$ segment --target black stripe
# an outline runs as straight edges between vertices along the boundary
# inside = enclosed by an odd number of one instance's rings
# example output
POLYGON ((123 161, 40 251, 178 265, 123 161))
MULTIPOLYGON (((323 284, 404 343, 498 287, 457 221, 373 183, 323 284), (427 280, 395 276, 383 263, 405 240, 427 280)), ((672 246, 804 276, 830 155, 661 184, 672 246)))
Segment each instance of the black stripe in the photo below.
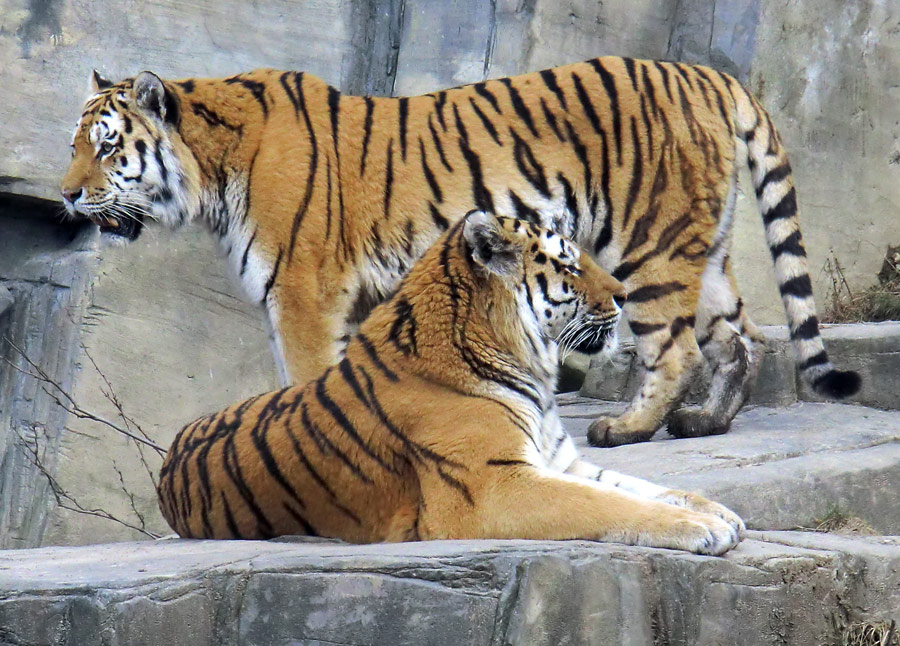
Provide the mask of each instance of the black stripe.
POLYGON ((330 157, 326 156, 326 176, 327 180, 326 185, 326 231, 325 240, 329 239, 333 214, 332 207, 332 196, 333 192, 332 187, 332 182, 330 157))
POLYGON ((798 367, 801 371, 814 367, 823 365, 829 363, 829 359, 825 350, 824 349, 801 363, 798 367))
POLYGON ((819 336, 818 321, 816 316, 811 316, 798 325, 795 329, 791 330, 790 336, 792 340, 809 340, 819 336))
POLYGON ((673 281, 665 283, 646 285, 639 288, 628 294, 628 302, 634 303, 645 302, 662 298, 670 294, 683 291, 688 287, 678 281, 673 281))
POLYGON ((590 63, 594 68, 600 77, 609 99, 612 117, 618 164, 622 165, 622 131, 621 116, 619 111, 618 98, 618 94, 613 76, 602 64, 599 59, 591 59, 590 63))
POLYGON ((634 320, 627 320, 628 325, 632 333, 636 336, 641 336, 650 334, 666 328, 668 324, 662 323, 646 323, 634 320))
POLYGON ((510 126, 510 133, 514 141, 514 158, 519 171, 540 194, 546 198, 550 198, 551 196, 547 179, 544 168, 537 160, 529 145, 510 126))
POLYGON ((502 143, 498 137, 498 133, 495 127, 484 113, 478 106, 472 97, 469 97, 470 104, 480 119, 484 127, 488 132, 496 143, 502 146, 502 143))
POLYGON ((443 197, 441 189, 432 171, 428 165, 427 160, 426 153, 422 139, 419 137, 419 143, 422 168, 428 184, 438 203, 443 203, 443 197))
POLYGON ((445 156, 442 144, 434 127, 430 115, 429 117, 428 124, 431 135, 440 159, 445 168, 452 173, 453 170, 445 156))
POLYGON ((559 128, 556 117, 549 109, 543 97, 542 96, 540 102, 545 118, 559 141, 564 142, 565 138, 559 128))
POLYGON ((168 181, 168 170, 165 165, 161 150, 159 145, 159 141, 155 141, 154 148, 154 156, 156 160, 160 170, 160 174, 162 183, 166 185, 168 181))
POLYGON ((507 78, 503 78, 499 81, 506 86, 514 109, 519 118, 524 122, 532 134, 536 137, 540 136, 537 130, 531 113, 523 101, 518 91, 513 85, 511 79, 507 78))
POLYGON ((491 193, 486 187, 484 183, 481 166, 481 162, 479 156, 469 148, 467 141, 464 137, 459 137, 458 142, 460 149, 467 164, 472 178, 472 189, 474 202, 477 209, 487 212, 494 212, 494 207, 491 193))
MULTIPOLYGON (((229 504, 228 503, 224 491, 220 491, 220 495, 222 502, 226 523, 234 539, 243 538, 243 537, 238 528, 229 504)), ((213 538, 213 532, 211 526, 208 526, 208 532, 204 535, 208 538, 213 538)))
POLYGON ((792 296, 800 298, 805 298, 813 295, 809 274, 805 275, 794 277, 779 285, 779 290, 782 296, 792 296))
POLYGON ((517 194, 510 189, 508 192, 510 198, 513 204, 515 215, 517 219, 540 224, 540 216, 538 211, 526 205, 517 194))
POLYGON ((338 150, 339 121, 340 105, 340 93, 336 88, 329 86, 327 94, 332 137, 334 149, 337 156, 338 150))
POLYGON ((553 69, 547 69, 540 72, 540 75, 544 83, 556 96, 560 104, 564 110, 568 110, 565 96, 557 81, 555 73, 553 69))
POLYGON ((252 245, 256 238, 258 231, 258 227, 253 233, 245 248, 242 258, 241 263, 240 276, 244 275, 247 266, 249 253, 252 245))
POLYGON ((313 441, 323 456, 333 453, 339 460, 345 464, 356 477, 366 484, 374 483, 350 457, 336 446, 331 440, 312 420, 309 415, 309 410, 305 402, 301 402, 300 406, 301 416, 301 424, 308 435, 313 441))
POLYGON ((798 230, 790 234, 786 239, 770 248, 773 260, 777 260, 782 255, 786 253, 798 257, 806 257, 806 252, 802 242, 801 232, 798 230))
POLYGON ((435 102, 435 106, 437 110, 438 120, 444 132, 447 132, 447 126, 444 117, 443 109, 446 102, 446 91, 440 91, 437 96, 435 102))
POLYGON ((317 400, 322 407, 335 421, 353 442, 369 457, 387 471, 394 472, 394 468, 390 465, 367 444, 359 434, 355 427, 338 405, 329 396, 325 388, 325 382, 329 373, 328 372, 316 381, 314 392, 317 400))
POLYGON ((232 434, 226 437, 224 443, 222 465, 227 475, 256 520, 258 534, 265 538, 271 538, 273 534, 273 526, 257 503, 253 491, 248 485, 245 479, 239 462, 237 450, 234 441, 236 437, 232 434))
POLYGON ((449 228, 449 222, 438 210, 433 203, 429 202, 429 208, 430 214, 435 225, 442 231, 444 231, 449 228))
POLYGON ((580 212, 578 207, 576 195, 571 184, 562 172, 558 172, 556 178, 558 182, 562 185, 565 199, 566 207, 572 218, 571 225, 572 234, 567 237, 575 237, 579 229, 580 212))
POLYGON ((784 162, 784 163, 768 171, 756 189, 756 194, 758 198, 761 197, 764 190, 770 183, 779 182, 791 175, 791 168, 789 162, 784 162))
POLYGON ((631 118, 632 143, 633 165, 624 214, 623 228, 628 224, 634 204, 637 198, 642 180, 643 161, 641 147, 639 141, 637 129, 637 124, 633 116, 631 118))
POLYGON ((523 460, 513 459, 490 459, 485 463, 490 466, 533 466, 528 462, 523 460))
POLYGON ((670 87, 669 73, 665 66, 659 61, 655 61, 654 64, 661 74, 663 78, 663 86, 666 92, 668 99, 670 103, 674 104, 674 99, 670 87))
POLYGON ((794 217, 797 211, 795 187, 792 187, 786 195, 782 198, 778 204, 766 212, 763 216, 763 221, 766 226, 779 219, 786 219, 794 217))
POLYGON ((314 188, 314 180, 318 162, 318 150, 316 136, 312 126, 303 91, 303 73, 295 75, 295 82, 299 104, 302 111, 312 147, 304 197, 293 219, 288 250, 288 262, 292 262, 297 235, 301 224, 305 216, 311 200, 314 188))
POLYGON ((647 99, 645 94, 641 94, 641 115, 647 136, 648 150, 648 158, 652 158, 654 137, 653 132, 653 127, 647 109, 647 99))
POLYGON ((285 72, 280 75, 280 82, 295 111, 295 117, 299 119, 299 102, 297 97, 288 83, 287 78, 292 74, 289 72, 285 72))
POLYGON ((281 502, 283 507, 294 519, 301 527, 305 535, 310 536, 317 536, 319 535, 308 521, 303 517, 301 513, 297 511, 285 502, 281 502))
POLYGON ((241 126, 232 124, 228 122, 215 112, 203 104, 195 101, 191 103, 192 110, 196 115, 201 117, 209 125, 215 127, 223 127, 233 132, 241 130, 241 126))
POLYGON ((472 86, 478 94, 487 100, 498 114, 502 114, 502 113, 497 100, 494 94, 487 90, 485 82, 480 82, 472 86))
POLYGON ((393 175, 393 139, 390 139, 387 151, 387 155, 385 177, 384 200, 383 199, 385 217, 387 220, 390 216, 390 205, 392 193, 393 175))
POLYGON ((360 172, 361 177, 365 174, 367 152, 372 130, 373 120, 374 101, 371 97, 365 96, 364 100, 366 107, 366 114, 364 124, 364 134, 362 146, 362 150, 360 172))
POLYGON ((254 98, 261 106, 263 113, 264 119, 267 119, 269 110, 265 96, 265 92, 266 88, 264 84, 260 82, 238 77, 232 77, 225 80, 225 84, 239 84, 249 90, 254 98))
POLYGON ((406 161, 407 147, 407 136, 409 101, 409 97, 403 97, 399 99, 399 132, 401 147, 401 157, 404 162, 406 161))
POLYGON ((573 72, 572 77, 576 92, 585 114, 588 118, 595 132, 599 134, 604 132, 601 125, 599 118, 596 111, 580 78, 577 73, 573 72))
POLYGON ((645 91, 644 95, 648 98, 654 116, 658 116, 659 107, 656 96, 655 86, 649 75, 649 68, 642 64, 641 66, 643 83, 645 91))
POLYGON ((626 69, 628 75, 631 81, 634 91, 638 93, 638 88, 636 72, 634 59, 625 57, 623 59, 626 69))
POLYGON ((266 282, 265 286, 264 295, 261 301, 261 304, 265 305, 270 291, 276 280, 280 267, 284 250, 283 246, 279 246, 279 250, 273 270, 266 282))
POLYGON ((360 332, 356 337, 374 365, 392 382, 398 382, 399 380, 398 376, 384 364, 378 355, 377 350, 368 338, 360 332))

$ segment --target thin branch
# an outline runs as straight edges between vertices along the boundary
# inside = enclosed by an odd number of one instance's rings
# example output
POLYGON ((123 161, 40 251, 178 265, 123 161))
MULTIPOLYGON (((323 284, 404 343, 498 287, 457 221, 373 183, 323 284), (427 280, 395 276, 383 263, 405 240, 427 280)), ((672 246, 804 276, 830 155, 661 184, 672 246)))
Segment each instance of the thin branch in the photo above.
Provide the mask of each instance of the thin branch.
POLYGON ((4 357, 5 362, 16 370, 45 384, 42 388, 54 401, 58 405, 70 414, 78 418, 90 420, 104 425, 116 432, 153 449, 161 456, 165 456, 166 450, 145 436, 141 437, 116 423, 80 407, 76 400, 41 368, 20 348, 7 337, 3 337, 5 341, 23 358, 34 371, 26 370, 4 357), (45 385, 51 386, 55 392, 51 392, 45 385))
POLYGON ((73 512, 96 517, 112 521, 152 538, 160 538, 157 534, 124 520, 101 508, 92 508, 84 506, 60 485, 53 475, 47 469, 41 460, 38 449, 39 441, 37 437, 37 428, 33 428, 35 436, 32 444, 16 428, 14 431, 28 452, 30 461, 37 468, 47 481, 59 507, 73 512))

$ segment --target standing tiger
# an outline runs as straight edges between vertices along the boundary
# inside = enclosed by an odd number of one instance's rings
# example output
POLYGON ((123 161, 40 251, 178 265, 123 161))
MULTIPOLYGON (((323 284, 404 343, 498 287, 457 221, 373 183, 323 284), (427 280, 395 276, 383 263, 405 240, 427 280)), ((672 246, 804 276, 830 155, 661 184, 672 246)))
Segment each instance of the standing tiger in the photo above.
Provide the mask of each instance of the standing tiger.
POLYGON ((594 353, 615 342, 615 327, 626 295, 622 285, 571 242, 534 224, 475 211, 456 223, 414 266, 391 299, 376 307, 349 343, 341 361, 308 383, 257 396, 195 421, 178 434, 162 467, 157 491, 166 521, 184 538, 266 538, 286 534, 313 534, 360 542, 485 538, 592 539, 720 554, 736 545, 745 525, 731 510, 693 494, 672 490, 600 468, 581 459, 559 419, 555 397, 558 344, 594 353))
POLYGON ((703 66, 606 57, 520 76, 493 80, 405 99, 345 96, 313 75, 264 69, 228 78, 164 81, 148 71, 114 85, 93 73, 93 92, 75 129, 72 164, 61 185, 68 211, 94 220, 105 237, 125 241, 137 238, 147 216, 171 228, 199 218, 213 232, 249 299, 264 308, 283 383, 304 383, 341 359, 351 334, 374 304, 386 298, 426 247, 461 214, 473 208, 529 220, 573 239, 628 288, 630 297, 624 310, 644 369, 643 384, 622 416, 595 420, 588 431, 591 444, 606 446, 647 440, 664 421, 676 437, 723 433, 746 398, 762 359, 761 336, 743 308, 728 259, 739 163, 750 167, 801 374, 822 395, 843 398, 859 389, 859 375, 833 369, 820 338, 789 161, 768 115, 734 78, 703 66), (672 411, 705 361, 713 374, 708 397, 702 406, 672 411))

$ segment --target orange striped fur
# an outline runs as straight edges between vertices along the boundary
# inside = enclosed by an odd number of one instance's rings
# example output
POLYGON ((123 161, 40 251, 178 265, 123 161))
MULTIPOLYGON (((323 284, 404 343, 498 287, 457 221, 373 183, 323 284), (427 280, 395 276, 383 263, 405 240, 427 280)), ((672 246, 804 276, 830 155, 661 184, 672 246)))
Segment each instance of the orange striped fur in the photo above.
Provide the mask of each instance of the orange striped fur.
POLYGON ((472 207, 529 220, 568 236, 591 252, 600 265, 624 283, 631 295, 625 310, 645 372, 640 390, 622 417, 598 419, 588 435, 593 444, 612 445, 648 439, 668 415, 669 431, 682 436, 725 432, 753 382, 762 353, 761 337, 742 306, 728 260, 738 165, 749 163, 802 375, 822 393, 841 397, 858 389, 858 375, 833 370, 819 335, 790 166, 769 116, 735 79, 707 67, 609 57, 403 99, 346 96, 310 74, 263 69, 229 78, 164 81, 148 72, 114 85, 97 77, 74 137, 74 161, 62 184, 70 212, 94 219, 108 239, 127 240, 138 236, 147 216, 170 226, 201 219, 217 238, 248 298, 265 310, 283 383, 304 383, 338 361, 366 311, 393 292, 402 276, 438 235, 472 207), (713 374, 710 395, 701 408, 672 411, 705 362, 713 374))
POLYGON ((580 459, 571 438, 562 429, 553 392, 557 373, 557 343, 596 353, 612 342, 625 289, 572 243, 530 223, 474 212, 451 228, 412 269, 393 297, 376 308, 351 341, 339 363, 308 383, 257 396, 190 424, 177 435, 162 468, 158 488, 162 513, 180 536, 203 538, 265 538, 286 534, 313 534, 360 542, 477 538, 583 539, 606 540, 718 554, 738 544, 744 523, 728 509, 693 494, 675 491, 597 467, 580 459))

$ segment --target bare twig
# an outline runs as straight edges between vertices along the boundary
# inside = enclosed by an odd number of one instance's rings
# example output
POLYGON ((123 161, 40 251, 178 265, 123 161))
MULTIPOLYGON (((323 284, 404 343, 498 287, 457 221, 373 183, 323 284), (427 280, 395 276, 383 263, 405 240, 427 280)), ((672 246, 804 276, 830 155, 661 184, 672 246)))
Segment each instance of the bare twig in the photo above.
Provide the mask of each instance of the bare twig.
POLYGON ((134 441, 145 445, 153 449, 162 457, 167 451, 146 436, 142 437, 119 425, 99 415, 93 413, 79 406, 73 396, 65 390, 8 337, 4 337, 5 342, 9 344, 26 362, 34 371, 25 370, 8 359, 4 358, 7 363, 19 372, 42 382, 42 388, 54 401, 58 405, 72 415, 81 419, 91 420, 104 425, 116 432, 130 438, 134 441), (53 392, 46 387, 52 386, 53 392))
MULTIPOLYGON (((125 527, 143 534, 151 538, 160 538, 157 534, 148 530, 144 527, 143 517, 139 516, 142 526, 138 526, 120 518, 101 508, 87 507, 83 505, 61 486, 43 463, 38 448, 40 442, 37 436, 37 427, 33 427, 34 437, 30 443, 18 430, 14 429, 22 444, 28 452, 29 459, 47 481, 59 507, 77 513, 96 517, 115 522, 125 527)), ((132 509, 134 505, 132 500, 132 509)))

